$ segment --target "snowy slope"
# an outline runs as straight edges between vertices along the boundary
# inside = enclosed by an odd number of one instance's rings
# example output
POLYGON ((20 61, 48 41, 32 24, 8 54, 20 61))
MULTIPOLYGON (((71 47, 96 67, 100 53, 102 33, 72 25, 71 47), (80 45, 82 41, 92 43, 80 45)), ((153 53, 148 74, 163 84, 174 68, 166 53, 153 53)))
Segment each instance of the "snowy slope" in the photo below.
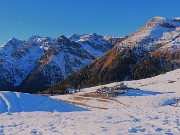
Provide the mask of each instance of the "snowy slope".
POLYGON ((23 112, 32 112, 37 111, 52 112, 56 111, 61 112, 66 112, 79 111, 83 111, 88 110, 73 105, 55 100, 52 99, 47 97, 40 96, 28 94, 26 94, 15 92, 0 92, 0 114, 5 113, 12 114, 10 113, 23 112))
MULTIPOLYGON (((144 79, 140 80, 128 81, 123 81, 128 87, 137 88, 141 90, 130 90, 123 95, 112 99, 105 99, 93 97, 82 96, 86 93, 93 92, 102 86, 100 86, 84 89, 82 90, 83 92, 73 95, 65 95, 52 97, 71 102, 93 109, 93 111, 85 115, 91 115, 91 118, 84 117, 80 119, 86 119, 90 124, 87 126, 83 126, 83 122, 79 121, 77 125, 81 124, 84 128, 78 132, 78 128, 77 130, 68 132, 71 133, 79 132, 81 133, 88 132, 88 134, 150 134, 173 134, 178 135, 180 131, 180 105, 177 107, 170 106, 171 103, 175 103, 174 98, 176 97, 180 97, 180 69, 173 71, 151 78, 144 79), (103 107, 106 110, 98 110, 103 107), (95 128, 95 130, 91 129, 95 128)), ((111 87, 116 85, 118 83, 111 83, 103 86, 111 87)), ((71 115, 66 117, 72 117, 71 115)), ((74 120, 78 120, 75 117, 74 120)))
MULTIPOLYGON (((128 81, 124 82, 127 86, 135 88, 139 88, 141 90, 130 90, 127 94, 123 95, 110 99, 82 96, 86 93, 93 92, 98 88, 102 86, 99 86, 83 89, 82 92, 70 95, 64 95, 54 96, 51 98, 57 98, 60 100, 66 100, 66 102, 73 102, 74 104, 81 103, 81 106, 85 106, 92 110, 91 111, 79 112, 61 113, 57 112, 49 113, 42 112, 16 113, 12 115, 4 114, 0 114, 0 134, 43 134, 47 135, 51 134, 53 135, 60 134, 64 135, 71 134, 83 134, 92 135, 90 134, 99 135, 99 134, 106 135, 112 134, 113 135, 121 135, 127 134, 131 135, 138 134, 154 134, 152 135, 168 134, 179 135, 180 131, 180 107, 174 107, 166 104, 175 97, 180 97, 180 69, 154 77, 141 80, 128 81)), ((115 83, 104 85, 107 86, 114 86, 117 84, 115 83)))

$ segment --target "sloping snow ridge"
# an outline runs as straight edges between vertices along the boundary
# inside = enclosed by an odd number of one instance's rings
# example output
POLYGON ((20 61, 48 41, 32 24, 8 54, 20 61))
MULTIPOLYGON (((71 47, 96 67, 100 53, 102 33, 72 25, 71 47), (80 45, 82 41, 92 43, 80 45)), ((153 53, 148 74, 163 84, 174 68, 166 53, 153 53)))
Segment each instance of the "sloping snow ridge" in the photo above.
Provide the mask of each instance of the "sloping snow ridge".
POLYGON ((7 113, 24 112, 32 112, 37 111, 52 112, 56 111, 61 112, 66 112, 79 111, 83 111, 88 110, 77 106, 76 106, 66 103, 58 101, 48 97, 39 96, 35 95, 27 94, 12 92, 0 92, 0 114, 3 113, 7 113))

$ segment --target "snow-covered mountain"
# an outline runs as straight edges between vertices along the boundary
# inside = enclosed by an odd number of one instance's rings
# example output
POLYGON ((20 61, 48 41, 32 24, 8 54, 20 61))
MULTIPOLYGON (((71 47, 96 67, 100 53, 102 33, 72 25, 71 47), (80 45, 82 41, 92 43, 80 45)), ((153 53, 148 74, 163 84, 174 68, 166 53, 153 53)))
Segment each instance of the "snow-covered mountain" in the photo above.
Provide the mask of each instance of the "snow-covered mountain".
POLYGON ((27 40, 23 41, 13 38, 6 43, 0 47, 0 90, 13 90, 17 86, 19 91, 25 90, 27 92, 32 92, 31 90, 34 89, 33 92, 38 91, 55 85, 59 81, 63 79, 91 62, 91 61, 100 56, 113 47, 119 40, 118 38, 112 37, 107 38, 97 34, 93 33, 94 34, 87 34, 81 35, 75 34, 69 37, 61 36, 55 39, 48 37, 32 36, 27 40), (30 85, 33 84, 33 86, 30 85))
POLYGON ((167 51, 171 53, 169 54, 172 54, 178 50, 180 49, 180 19, 178 18, 171 19, 162 17, 154 17, 140 29, 134 33, 130 35, 122 42, 118 45, 118 51, 123 51, 123 49, 128 48, 134 48, 137 50, 136 52, 138 56, 141 53, 147 52, 150 53, 154 51, 157 51, 163 53, 167 53, 167 51))
POLYGON ((51 92, 55 90, 66 86, 73 87, 78 87, 78 85, 82 87, 86 87, 118 81, 145 78, 154 76, 168 71, 173 70, 180 66, 180 19, 178 18, 170 19, 162 17, 154 17, 142 27, 142 28, 128 36, 125 37, 110 50, 102 56, 95 61, 91 63, 85 67, 61 82, 53 88, 48 91, 52 91, 51 92))

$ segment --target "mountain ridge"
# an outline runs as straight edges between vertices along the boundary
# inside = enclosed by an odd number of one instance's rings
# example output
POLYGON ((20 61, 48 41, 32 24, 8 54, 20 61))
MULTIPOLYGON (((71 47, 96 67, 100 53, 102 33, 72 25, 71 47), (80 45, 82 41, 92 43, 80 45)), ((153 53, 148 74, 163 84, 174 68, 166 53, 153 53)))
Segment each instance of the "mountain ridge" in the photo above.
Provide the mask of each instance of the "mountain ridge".
POLYGON ((110 39, 106 40, 104 36, 99 35, 95 34, 89 34, 79 35, 79 40, 75 41, 72 40, 68 37, 62 35, 56 38, 42 37, 35 35, 31 37, 27 40, 23 41, 13 38, 11 39, 5 44, 0 48, 0 90, 13 90, 26 92, 33 93, 38 91, 55 85, 58 81, 63 79, 77 70, 86 65, 91 61, 105 53, 108 50, 115 45, 108 42, 112 39, 115 39, 115 43, 121 39, 112 37, 110 39), (29 85, 30 81, 34 86, 30 91, 29 85), (37 84, 36 86, 33 83, 37 84), (38 74, 40 77, 39 79, 38 74), (35 90, 32 89, 36 88, 35 90), (36 87, 38 85, 38 88, 36 87))
POLYGON ((71 75, 67 78, 58 83, 57 85, 47 90, 46 92, 51 93, 65 90, 66 87, 76 87, 74 88, 82 87, 82 88, 86 87, 90 87, 103 84, 126 80, 139 79, 150 77, 173 70, 180 67, 180 19, 168 19, 161 17, 154 17, 141 28, 135 32, 125 37, 118 43, 109 51, 102 56, 85 67, 77 72, 71 75))

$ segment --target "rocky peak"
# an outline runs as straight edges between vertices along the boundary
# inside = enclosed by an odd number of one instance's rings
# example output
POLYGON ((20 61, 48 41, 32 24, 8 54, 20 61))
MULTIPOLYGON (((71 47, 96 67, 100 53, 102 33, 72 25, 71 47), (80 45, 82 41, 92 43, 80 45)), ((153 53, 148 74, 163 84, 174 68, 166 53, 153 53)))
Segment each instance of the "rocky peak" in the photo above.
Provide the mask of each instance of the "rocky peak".
POLYGON ((21 43, 22 41, 17 39, 14 37, 10 39, 5 43, 5 45, 8 44, 12 45, 21 43))
POLYGON ((180 26, 180 20, 179 22, 178 18, 173 19, 169 18, 166 18, 157 16, 153 18, 146 24, 146 27, 154 28, 158 26, 160 26, 164 28, 175 28, 180 26))
POLYGON ((7 52, 8 53, 10 51, 10 52, 14 51, 18 48, 20 47, 20 46, 24 41, 19 40, 13 37, 13 38, 10 39, 4 44, 0 47, 1 49, 5 49, 7 52), (6 50, 10 50, 8 51, 6 50))
POLYGON ((70 40, 66 37, 63 35, 62 35, 56 39, 57 42, 61 44, 69 44, 70 42, 70 40))
POLYGON ((27 40, 33 42, 37 42, 39 38, 43 38, 37 35, 34 35, 32 36, 27 40))
POLYGON ((68 37, 71 41, 75 41, 79 40, 80 36, 79 34, 75 34, 71 35, 68 37))

